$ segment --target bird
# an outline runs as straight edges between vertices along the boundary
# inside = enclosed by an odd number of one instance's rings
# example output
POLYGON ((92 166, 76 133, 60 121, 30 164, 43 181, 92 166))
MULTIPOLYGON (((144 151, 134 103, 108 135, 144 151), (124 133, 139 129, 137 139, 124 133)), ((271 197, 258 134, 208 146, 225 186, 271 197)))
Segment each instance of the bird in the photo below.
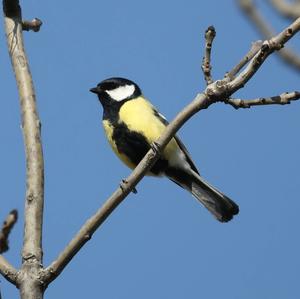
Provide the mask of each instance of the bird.
MULTIPOLYGON (((106 136, 112 149, 125 165, 132 169, 134 169, 161 135, 164 131, 169 122, 166 119, 144 96, 139 86, 134 82, 128 79, 119 77, 114 77, 103 80, 95 87, 90 89, 91 92, 96 94, 103 108, 103 118, 102 122, 106 136)), ((164 149, 159 158, 146 175, 161 177, 166 177, 181 187, 189 192, 212 213, 215 218, 221 222, 228 222, 239 212, 239 208, 237 204, 202 178, 185 146, 177 136, 174 136, 164 149)))

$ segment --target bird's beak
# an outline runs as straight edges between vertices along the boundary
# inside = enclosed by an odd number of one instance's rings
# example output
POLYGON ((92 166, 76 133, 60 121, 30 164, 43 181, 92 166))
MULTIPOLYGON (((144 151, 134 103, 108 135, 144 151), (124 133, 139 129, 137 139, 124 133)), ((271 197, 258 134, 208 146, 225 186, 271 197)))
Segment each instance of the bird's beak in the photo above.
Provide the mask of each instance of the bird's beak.
POLYGON ((95 93, 97 94, 99 90, 98 89, 96 86, 95 88, 91 88, 90 91, 90 92, 95 93))

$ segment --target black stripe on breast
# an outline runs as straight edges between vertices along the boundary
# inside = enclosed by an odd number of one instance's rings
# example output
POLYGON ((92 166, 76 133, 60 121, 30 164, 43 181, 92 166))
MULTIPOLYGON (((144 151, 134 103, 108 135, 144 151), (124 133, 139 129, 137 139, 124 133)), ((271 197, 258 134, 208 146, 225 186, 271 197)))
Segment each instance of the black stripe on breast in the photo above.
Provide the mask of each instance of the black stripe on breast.
MULTIPOLYGON (((119 153, 126 155, 130 159, 133 164, 137 165, 143 158, 150 148, 149 144, 145 137, 141 134, 135 131, 130 131, 127 126, 123 123, 114 124, 114 128, 112 137, 118 149, 119 153)), ((151 172, 156 175, 158 175, 163 172, 168 166, 167 160, 160 158, 154 165, 151 169, 151 172)))

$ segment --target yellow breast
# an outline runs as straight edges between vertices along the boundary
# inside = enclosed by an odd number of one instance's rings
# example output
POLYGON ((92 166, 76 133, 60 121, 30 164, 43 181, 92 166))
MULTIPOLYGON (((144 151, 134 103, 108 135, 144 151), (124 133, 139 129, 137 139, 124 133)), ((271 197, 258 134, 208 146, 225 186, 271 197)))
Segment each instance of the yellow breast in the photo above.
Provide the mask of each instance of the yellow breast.
MULTIPOLYGON (((147 139, 150 144, 157 140, 161 136, 164 131, 166 127, 158 117, 154 115, 153 108, 152 104, 142 97, 138 97, 138 98, 127 102, 122 106, 119 113, 120 115, 120 119, 125 122, 129 129, 143 134, 147 139)), ((167 159, 167 157, 170 158, 175 154, 176 154, 179 149, 178 145, 174 138, 173 138, 165 148, 163 156, 167 159)))
POLYGON ((129 130, 138 132, 142 133, 148 139, 149 143, 153 142, 153 141, 157 140, 164 130, 165 126, 153 113, 153 107, 150 102, 146 101, 143 97, 137 97, 139 98, 126 102, 121 108, 119 113, 120 119, 128 126, 129 130))
MULTIPOLYGON (((155 116, 153 111, 153 107, 150 102, 149 102, 142 97, 138 97, 137 99, 131 100, 123 104, 119 112, 119 122, 124 122, 130 131, 134 131, 142 134, 148 141, 149 145, 158 139, 164 131, 166 127, 159 118, 155 116)), ((132 169, 136 167, 127 157, 127 156, 119 152, 115 143, 112 137, 113 133, 113 126, 108 120, 104 120, 103 125, 109 142, 113 150, 116 154, 128 167, 132 169)), ((172 158, 176 156, 180 150, 178 145, 174 138, 173 138, 166 147, 163 153, 163 157, 171 162, 172 158)))

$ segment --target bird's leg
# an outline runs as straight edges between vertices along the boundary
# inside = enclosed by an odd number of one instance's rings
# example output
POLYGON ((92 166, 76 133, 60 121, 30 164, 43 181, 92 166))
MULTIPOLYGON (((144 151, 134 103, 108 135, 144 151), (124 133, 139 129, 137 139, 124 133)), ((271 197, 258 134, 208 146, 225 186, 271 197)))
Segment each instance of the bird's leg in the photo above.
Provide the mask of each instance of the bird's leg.
MULTIPOLYGON (((126 184, 127 186, 128 182, 126 179, 122 179, 120 183, 120 187, 123 192, 126 188, 126 184)), ((131 192, 135 194, 137 194, 137 189, 134 187, 131 192)))

